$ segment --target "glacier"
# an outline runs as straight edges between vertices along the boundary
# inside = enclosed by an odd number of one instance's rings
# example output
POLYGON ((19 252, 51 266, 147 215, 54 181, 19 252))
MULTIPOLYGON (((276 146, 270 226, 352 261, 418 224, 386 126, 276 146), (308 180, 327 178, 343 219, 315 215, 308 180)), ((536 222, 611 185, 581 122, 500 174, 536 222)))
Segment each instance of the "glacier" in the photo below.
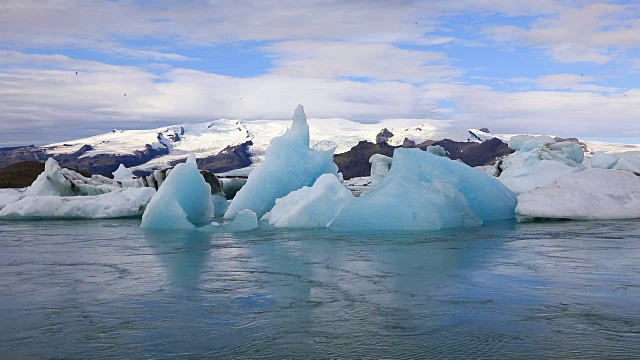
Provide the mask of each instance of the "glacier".
POLYGON ((386 177, 357 199, 349 202, 330 225, 330 229, 345 230, 387 231, 392 230, 428 230, 464 226, 479 226, 485 221, 507 220, 515 217, 516 197, 511 191, 496 179, 459 162, 417 149, 407 149, 399 148, 394 151, 393 165, 386 177))
POLYGON ((282 198, 277 199, 275 205, 272 210, 262 218, 268 220, 269 224, 279 227, 296 228, 327 228, 340 212, 347 204, 355 199, 354 196, 334 174, 322 174, 311 187, 305 186, 298 190, 292 192, 282 198))
POLYGON ((252 210, 259 218, 272 209, 275 204, 275 200, 303 187, 312 185, 319 176, 326 173, 337 175, 338 170, 337 166, 333 161, 334 148, 326 151, 315 151, 309 148, 310 134, 303 107, 299 104, 294 113, 292 125, 283 135, 273 139, 262 164, 250 173, 246 183, 237 193, 224 216, 228 219, 234 218, 239 211, 246 209, 252 210))
POLYGON ((215 212, 211 194, 211 188, 200 173, 197 166, 195 157, 192 153, 186 163, 176 165, 157 192, 151 199, 142 217, 141 228, 152 229, 192 229, 199 225, 203 225, 209 223, 215 212))

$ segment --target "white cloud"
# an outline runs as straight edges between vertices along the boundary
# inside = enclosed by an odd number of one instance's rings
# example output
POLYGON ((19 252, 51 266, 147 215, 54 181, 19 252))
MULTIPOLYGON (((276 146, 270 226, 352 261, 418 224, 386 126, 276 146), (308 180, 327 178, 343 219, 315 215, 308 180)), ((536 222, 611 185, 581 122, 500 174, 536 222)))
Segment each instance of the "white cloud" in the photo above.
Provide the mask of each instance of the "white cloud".
POLYGON ((608 94, 591 92, 547 91, 500 92, 485 86, 477 86, 442 84, 430 84, 423 87, 423 96, 433 99, 446 100, 455 100, 459 111, 453 117, 460 126, 475 127, 486 126, 496 132, 554 134, 566 136, 613 136, 640 129, 640 125, 637 121, 640 116, 640 88, 608 94))
POLYGON ((328 78, 355 77, 369 78, 379 80, 399 80, 414 83, 420 82, 430 79, 452 77, 461 75, 461 71, 449 66, 446 54, 439 52, 400 49, 391 45, 383 44, 360 44, 344 42, 327 42, 295 41, 277 43, 265 48, 275 60, 275 67, 272 71, 276 74, 290 76, 328 78))
MULTIPOLYGON (((155 81, 157 76, 140 68, 109 65, 91 61, 77 60, 62 55, 33 55, 6 51, 0 54, 4 70, 0 75, 0 133, 22 134, 23 142, 50 142, 38 129, 45 129, 58 140, 86 135, 116 127, 147 127, 189 121, 205 121, 220 117, 253 119, 260 118, 289 118, 291 110, 298 103, 304 104, 310 117, 342 117, 371 122, 383 118, 419 118, 436 114, 450 117, 463 127, 488 127, 497 132, 555 133, 566 136, 613 136, 640 130, 637 120, 640 116, 640 89, 618 90, 610 93, 559 91, 542 91, 502 92, 483 86, 448 83, 429 83, 421 86, 393 81, 366 83, 336 79, 308 78, 272 74, 249 78, 236 78, 198 71, 171 68, 162 75, 161 83, 155 81), (456 110, 448 113, 442 111, 441 100, 456 101, 456 110), (25 68, 25 64, 41 64, 41 69, 25 68)), ((583 85, 593 86, 571 75, 561 74, 530 80, 541 86, 551 88, 570 88, 583 85)))
POLYGON ((562 62, 578 62, 582 61, 603 64, 612 60, 618 52, 640 47, 640 12, 637 5, 600 4, 578 7, 571 7, 565 8, 553 16, 537 18, 528 28, 510 25, 489 27, 487 33, 490 37, 499 42, 537 46, 546 49, 553 58, 562 62))

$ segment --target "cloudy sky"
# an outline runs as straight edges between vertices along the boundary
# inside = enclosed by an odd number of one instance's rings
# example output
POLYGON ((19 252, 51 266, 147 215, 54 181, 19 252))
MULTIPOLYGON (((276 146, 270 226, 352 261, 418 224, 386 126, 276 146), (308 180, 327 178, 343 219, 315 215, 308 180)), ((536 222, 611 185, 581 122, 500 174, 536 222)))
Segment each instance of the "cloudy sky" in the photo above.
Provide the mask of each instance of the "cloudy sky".
POLYGON ((0 2, 0 146, 47 143, 97 134, 114 128, 131 129, 221 118, 288 119, 297 103, 303 104, 310 118, 342 117, 368 123, 387 118, 451 119, 461 127, 488 127, 496 133, 543 133, 599 139, 640 139, 640 3, 634 0, 448 0, 444 1, 372 0, 157 1, 127 0, 4 0, 0 2))

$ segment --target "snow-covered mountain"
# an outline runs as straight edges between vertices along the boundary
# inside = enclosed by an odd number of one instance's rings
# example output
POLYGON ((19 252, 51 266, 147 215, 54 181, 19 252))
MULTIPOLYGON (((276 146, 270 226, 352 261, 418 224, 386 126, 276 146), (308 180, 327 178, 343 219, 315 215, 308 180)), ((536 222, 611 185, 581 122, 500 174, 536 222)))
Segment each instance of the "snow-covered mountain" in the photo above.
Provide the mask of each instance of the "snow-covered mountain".
MULTIPOLYGON (((204 158, 218 154, 226 148, 251 142, 248 149, 254 163, 258 163, 262 161, 271 139, 284 133, 290 125, 290 121, 280 120, 264 120, 252 121, 220 119, 210 122, 181 124, 146 130, 114 130, 108 133, 86 138, 51 144, 42 147, 47 154, 56 156, 73 154, 86 149, 78 158, 83 158, 108 155, 117 156, 132 155, 145 149, 147 145, 154 149, 164 150, 164 154, 136 166, 132 170, 148 170, 168 167, 173 162, 184 159, 193 152, 199 158, 204 158)), ((330 119, 309 119, 311 146, 315 149, 328 149, 336 147, 336 153, 344 153, 362 141, 375 142, 378 134, 385 128, 393 134, 385 141, 390 145, 401 145, 406 138, 418 143, 428 140, 436 140, 449 139, 457 141, 467 141, 473 138, 467 130, 454 127, 447 121, 438 120, 430 121, 423 119, 389 119, 373 124, 364 124, 345 119, 334 118, 330 119)))

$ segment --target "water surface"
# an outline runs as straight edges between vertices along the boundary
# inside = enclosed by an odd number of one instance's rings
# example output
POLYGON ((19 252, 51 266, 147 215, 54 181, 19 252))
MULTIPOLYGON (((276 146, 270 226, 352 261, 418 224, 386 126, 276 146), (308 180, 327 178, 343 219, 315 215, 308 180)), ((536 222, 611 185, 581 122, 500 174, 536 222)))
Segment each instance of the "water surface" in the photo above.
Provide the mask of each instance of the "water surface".
POLYGON ((139 229, 139 219, 91 221, 0 221, 0 357, 95 359, 118 358, 474 358, 619 358, 640 357, 640 222, 634 221, 532 223, 528 224, 502 223, 477 228, 415 233, 351 234, 328 231, 294 231, 260 230, 231 234, 204 232, 146 232, 139 229))

